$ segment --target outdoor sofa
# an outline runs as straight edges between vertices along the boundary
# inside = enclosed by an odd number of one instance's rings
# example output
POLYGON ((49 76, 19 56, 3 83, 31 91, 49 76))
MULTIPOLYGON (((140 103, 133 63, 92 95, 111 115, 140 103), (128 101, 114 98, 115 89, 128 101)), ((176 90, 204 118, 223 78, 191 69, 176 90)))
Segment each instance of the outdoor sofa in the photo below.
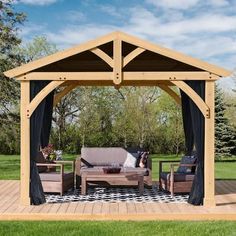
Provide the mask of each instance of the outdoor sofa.
MULTIPOLYGON (((138 151, 142 151, 141 149, 133 148, 126 149, 119 147, 100 148, 96 147, 83 147, 81 150, 81 156, 76 159, 75 167, 76 179, 76 187, 79 188, 81 184, 81 175, 83 171, 87 171, 102 172, 104 167, 113 166, 121 166, 121 171, 130 172, 134 172, 139 173, 144 175, 144 184, 150 186, 152 185, 152 163, 151 158, 148 158, 146 164, 144 168, 138 166, 134 167, 125 167, 123 166, 126 159, 128 153, 136 155, 138 151)), ((124 181, 114 182, 108 178, 103 183, 94 181, 90 184, 96 184, 106 186, 116 185, 123 186, 128 186, 137 185, 137 181, 132 180, 128 180, 124 181)))

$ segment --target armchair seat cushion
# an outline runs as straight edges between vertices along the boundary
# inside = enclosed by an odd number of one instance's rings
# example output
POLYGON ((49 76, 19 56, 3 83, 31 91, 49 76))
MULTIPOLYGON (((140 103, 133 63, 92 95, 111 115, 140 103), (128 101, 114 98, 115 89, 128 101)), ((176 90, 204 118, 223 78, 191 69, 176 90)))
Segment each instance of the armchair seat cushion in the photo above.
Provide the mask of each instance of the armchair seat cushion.
MULTIPOLYGON (((61 181, 61 174, 58 172, 50 172, 48 173, 41 173, 39 174, 40 176, 41 181, 59 182, 61 181)), ((64 181, 68 180, 73 178, 74 173, 72 172, 68 172, 70 173, 64 173, 63 177, 64 181)))
MULTIPOLYGON (((174 181, 176 182, 180 182, 193 181, 194 177, 194 174, 190 174, 180 173, 175 172, 174 177, 174 181)), ((161 175, 161 179, 166 180, 170 180, 170 173, 168 172, 162 172, 161 175)))

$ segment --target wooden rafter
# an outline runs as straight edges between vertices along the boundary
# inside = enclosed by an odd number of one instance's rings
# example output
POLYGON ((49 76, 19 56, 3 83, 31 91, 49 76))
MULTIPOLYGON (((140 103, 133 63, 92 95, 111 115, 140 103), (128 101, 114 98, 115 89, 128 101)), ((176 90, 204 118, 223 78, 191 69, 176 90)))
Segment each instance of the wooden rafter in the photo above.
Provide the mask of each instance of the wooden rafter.
POLYGON ((210 111, 208 106, 198 94, 187 84, 183 81, 170 81, 174 84, 180 89, 188 95, 197 106, 200 110, 206 119, 210 117, 210 111))
POLYGON ((106 43, 113 41, 117 36, 117 32, 113 32, 109 34, 101 37, 94 40, 89 41, 86 43, 61 51, 45 57, 15 68, 8 71, 4 73, 7 77, 11 77, 11 78, 19 76, 43 66, 45 66, 58 61, 66 58, 94 48, 106 43))
POLYGON ((123 67, 124 67, 135 58, 139 55, 145 51, 145 49, 139 47, 137 48, 128 54, 123 60, 123 67))
POLYGON ((30 118, 34 111, 43 99, 51 92, 56 88, 61 85, 65 81, 52 81, 39 92, 30 103, 27 108, 27 118, 30 118))
POLYGON ((127 34, 122 32, 120 32, 120 37, 123 39, 121 40, 134 45, 138 47, 145 48, 145 49, 173 59, 203 70, 206 71, 210 72, 219 76, 228 76, 232 74, 232 71, 230 71, 220 67, 206 62, 186 55, 177 51, 160 46, 147 41, 127 34))
POLYGON ((99 57, 104 61, 112 68, 114 67, 114 63, 112 58, 107 54, 105 52, 98 48, 93 48, 95 49, 91 49, 90 51, 99 57))
POLYGON ((114 41, 115 43, 119 41, 123 41, 134 45, 140 48, 142 48, 164 56, 192 66, 219 76, 229 76, 232 72, 223 68, 219 67, 197 59, 191 57, 175 51, 170 49, 165 48, 151 43, 121 32, 114 32, 104 36, 72 48, 61 52, 59 52, 43 58, 26 64, 8 71, 4 73, 7 77, 11 77, 11 78, 26 74, 26 73, 58 61, 80 53, 89 50, 96 48, 101 45, 110 42, 114 41))

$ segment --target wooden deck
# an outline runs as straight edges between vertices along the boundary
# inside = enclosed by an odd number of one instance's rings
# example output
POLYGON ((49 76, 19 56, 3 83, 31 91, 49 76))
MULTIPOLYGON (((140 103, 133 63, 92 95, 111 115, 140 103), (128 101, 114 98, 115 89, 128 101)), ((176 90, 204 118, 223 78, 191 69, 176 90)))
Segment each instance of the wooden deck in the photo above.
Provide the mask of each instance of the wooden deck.
POLYGON ((45 204, 38 206, 29 206, 25 207, 19 205, 19 181, 0 181, 0 220, 236 220, 236 181, 216 181, 216 198, 217 206, 213 208, 206 208, 202 206, 194 206, 183 203, 138 203, 122 202, 118 203, 84 202, 57 203, 51 204, 45 204))

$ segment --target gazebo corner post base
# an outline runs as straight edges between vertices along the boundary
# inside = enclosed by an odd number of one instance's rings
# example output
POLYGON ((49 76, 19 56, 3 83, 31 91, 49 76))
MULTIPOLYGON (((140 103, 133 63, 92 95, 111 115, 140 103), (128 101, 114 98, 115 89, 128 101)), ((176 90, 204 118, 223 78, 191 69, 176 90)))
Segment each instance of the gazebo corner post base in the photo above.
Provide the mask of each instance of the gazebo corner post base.
POLYGON ((29 206, 31 202, 30 199, 30 197, 23 197, 21 193, 20 200, 20 205, 23 206, 29 206))
POLYGON ((209 207, 207 208, 214 207, 216 206, 215 197, 211 198, 204 198, 203 203, 204 207, 209 207))
POLYGON ((206 207, 214 207, 216 206, 215 199, 215 173, 214 175, 215 169, 215 114, 214 116, 215 110, 215 82, 213 81, 206 81, 205 84, 205 103, 208 105, 209 109, 209 116, 205 118, 205 127, 204 158, 204 196, 203 205, 206 207))
POLYGON ((20 204, 26 206, 30 205, 30 120, 27 108, 30 102, 30 81, 21 81, 21 156, 20 163, 21 167, 20 172, 20 204))

